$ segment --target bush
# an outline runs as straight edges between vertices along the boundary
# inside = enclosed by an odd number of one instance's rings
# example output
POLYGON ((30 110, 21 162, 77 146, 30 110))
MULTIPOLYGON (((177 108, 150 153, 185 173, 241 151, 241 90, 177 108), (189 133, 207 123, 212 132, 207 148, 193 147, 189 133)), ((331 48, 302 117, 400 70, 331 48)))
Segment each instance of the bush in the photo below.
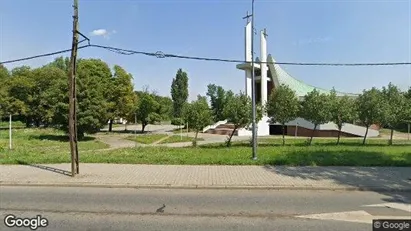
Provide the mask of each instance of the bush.
POLYGON ((171 124, 174 125, 184 125, 184 120, 181 118, 174 118, 171 120, 171 124))

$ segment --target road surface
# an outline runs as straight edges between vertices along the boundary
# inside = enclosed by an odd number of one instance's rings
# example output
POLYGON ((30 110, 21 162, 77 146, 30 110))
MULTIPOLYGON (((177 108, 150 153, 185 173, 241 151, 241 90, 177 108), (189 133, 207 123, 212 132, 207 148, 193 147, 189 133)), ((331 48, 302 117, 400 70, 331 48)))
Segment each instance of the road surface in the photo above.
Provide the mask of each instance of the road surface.
POLYGON ((27 228, 9 228, 4 225, 4 218, 9 214, 13 214, 17 218, 32 218, 38 215, 47 219, 47 227, 41 227, 36 230, 157 230, 279 230, 283 231, 306 230, 327 231, 331 230, 340 231, 370 231, 372 226, 371 220, 375 218, 394 216, 398 218, 411 218, 411 205, 407 194, 393 196, 369 192, 296 191, 250 190, 185 190, 86 188, 25 187, 0 187, 0 215, 2 220, 0 230, 31 230, 27 228))

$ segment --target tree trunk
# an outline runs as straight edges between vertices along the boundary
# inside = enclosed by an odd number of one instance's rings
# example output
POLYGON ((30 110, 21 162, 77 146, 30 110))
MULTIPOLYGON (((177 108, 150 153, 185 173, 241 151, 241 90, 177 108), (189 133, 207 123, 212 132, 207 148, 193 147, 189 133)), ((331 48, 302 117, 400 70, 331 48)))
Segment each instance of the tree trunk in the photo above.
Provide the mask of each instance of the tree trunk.
POLYGON ((144 133, 145 128, 147 124, 143 123, 142 124, 142 133, 144 133))
POLYGON ((393 143, 393 136, 394 130, 395 129, 391 128, 391 132, 390 136, 389 145, 392 145, 393 143))
POLYGON ((196 147, 197 147, 197 139, 199 131, 196 129, 196 132, 195 137, 193 142, 193 146, 196 147))
POLYGON ((367 124, 366 131, 363 141, 363 145, 365 145, 366 138, 368 133, 369 126, 367 124))
POLYGON ((40 121, 37 119, 35 122, 36 129, 37 128, 41 127, 40 126, 40 121))
POLYGON ((340 142, 341 132, 342 126, 338 126, 339 129, 338 134, 337 144, 338 146, 340 142))
POLYGON ((228 141, 227 142, 227 147, 230 147, 231 145, 231 140, 237 128, 238 127, 234 127, 233 131, 232 132, 229 137, 228 141))
POLYGON ((312 132, 311 139, 310 137, 309 145, 313 144, 312 143, 313 137, 317 127, 317 125, 316 123, 312 132))
POLYGON ((109 121, 109 132, 112 132, 113 121, 111 118, 109 121))
POLYGON ((284 147, 285 143, 285 128, 284 130, 285 125, 283 123, 282 125, 282 144, 284 147))

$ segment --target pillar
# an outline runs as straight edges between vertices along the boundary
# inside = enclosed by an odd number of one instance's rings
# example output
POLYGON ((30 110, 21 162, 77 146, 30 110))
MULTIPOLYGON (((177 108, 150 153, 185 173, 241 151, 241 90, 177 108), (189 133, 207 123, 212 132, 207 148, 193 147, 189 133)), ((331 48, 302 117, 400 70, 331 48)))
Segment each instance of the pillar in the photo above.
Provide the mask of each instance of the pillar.
POLYGON ((268 65, 264 62, 267 62, 267 50, 266 35, 266 31, 265 29, 261 31, 260 38, 260 59, 262 63, 261 64, 261 101, 264 106, 267 101, 268 92, 267 86, 267 82, 268 80, 267 75, 268 65))
MULTIPOLYGON (((245 27, 245 61, 247 62, 251 62, 252 60, 251 45, 252 28, 251 21, 247 23, 245 27)), ((247 69, 245 72, 245 86, 246 96, 247 94, 250 98, 252 96, 251 91, 252 84, 251 73, 251 69, 247 69)))

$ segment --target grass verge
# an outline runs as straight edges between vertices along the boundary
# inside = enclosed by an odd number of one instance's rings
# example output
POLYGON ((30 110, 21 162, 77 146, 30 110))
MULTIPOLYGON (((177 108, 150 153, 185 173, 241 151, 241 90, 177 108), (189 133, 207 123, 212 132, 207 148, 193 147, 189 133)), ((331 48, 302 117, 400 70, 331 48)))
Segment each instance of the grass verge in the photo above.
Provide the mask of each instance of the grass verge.
MULTIPOLYGON (((399 143, 389 147, 386 140, 369 140, 366 146, 361 145, 361 141, 357 139, 350 140, 345 138, 339 146, 335 146, 335 140, 325 139, 316 139, 311 147, 305 145, 306 140, 302 139, 287 140, 287 146, 281 146, 281 139, 273 139, 258 146, 258 161, 251 160, 251 149, 246 142, 234 142, 232 147, 228 148, 224 147, 224 144, 218 144, 206 145, 195 148, 191 147, 183 148, 151 147, 142 147, 113 150, 106 150, 98 152, 80 152, 81 160, 82 163, 108 163, 131 164, 158 164, 205 165, 278 165, 301 166, 406 166, 411 167, 411 144, 399 143)), ((0 164, 17 164, 22 162, 42 164, 49 163, 69 163, 70 159, 69 155, 53 150, 42 153, 38 151, 7 151, 0 154, 0 164)), ((87 141, 83 145, 83 149, 86 145, 87 141)), ((68 143, 64 143, 68 147, 68 143)))
MULTIPOLYGON (((162 144, 167 143, 171 143, 188 142, 192 142, 194 139, 194 137, 183 136, 177 135, 171 135, 173 136, 168 136, 170 137, 160 142, 162 144)), ((201 138, 197 138, 197 141, 202 141, 205 139, 201 138)))
MULTIPOLYGON (((17 163, 17 158, 27 162, 34 162, 41 160, 46 162, 61 161, 65 161, 69 156, 70 149, 68 136, 61 131, 49 128, 47 129, 23 129, 13 130, 12 137, 12 150, 9 150, 9 140, 8 131, 0 130, 0 163, 17 163)), ((78 146, 79 152, 96 150, 108 148, 109 146, 97 140, 93 137, 88 136, 78 142, 78 146)))

